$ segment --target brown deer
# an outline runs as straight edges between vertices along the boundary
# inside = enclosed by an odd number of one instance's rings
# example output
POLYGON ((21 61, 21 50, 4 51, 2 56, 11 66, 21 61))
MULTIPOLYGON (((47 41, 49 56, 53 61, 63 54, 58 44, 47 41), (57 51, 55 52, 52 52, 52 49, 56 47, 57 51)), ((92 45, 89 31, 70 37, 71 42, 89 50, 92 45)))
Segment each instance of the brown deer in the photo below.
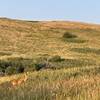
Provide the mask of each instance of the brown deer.
POLYGON ((10 82, 12 86, 16 86, 20 85, 25 82, 26 82, 27 78, 28 80, 27 73, 25 73, 25 75, 23 77, 16 79, 11 80, 10 82))

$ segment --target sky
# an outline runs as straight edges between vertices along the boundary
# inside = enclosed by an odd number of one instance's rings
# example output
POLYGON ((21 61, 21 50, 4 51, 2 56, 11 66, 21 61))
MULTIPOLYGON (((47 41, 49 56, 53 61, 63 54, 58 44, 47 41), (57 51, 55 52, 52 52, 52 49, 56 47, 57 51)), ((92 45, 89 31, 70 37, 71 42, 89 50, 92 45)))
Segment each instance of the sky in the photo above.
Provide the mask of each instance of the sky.
POLYGON ((100 0, 0 0, 0 17, 4 17, 16 19, 31 20, 60 20, 73 21, 77 21, 93 23, 99 23, 100 25, 100 0))

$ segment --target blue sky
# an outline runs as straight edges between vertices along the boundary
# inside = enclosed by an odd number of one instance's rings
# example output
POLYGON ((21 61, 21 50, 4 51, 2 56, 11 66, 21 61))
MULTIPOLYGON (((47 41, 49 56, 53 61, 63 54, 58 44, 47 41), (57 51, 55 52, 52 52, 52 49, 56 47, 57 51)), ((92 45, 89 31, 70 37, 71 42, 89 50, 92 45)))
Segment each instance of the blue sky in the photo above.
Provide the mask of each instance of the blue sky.
POLYGON ((0 15, 1 17, 5 17, 19 19, 36 20, 65 20, 78 21, 87 22, 96 23, 100 23, 100 0, 0 0, 0 15))

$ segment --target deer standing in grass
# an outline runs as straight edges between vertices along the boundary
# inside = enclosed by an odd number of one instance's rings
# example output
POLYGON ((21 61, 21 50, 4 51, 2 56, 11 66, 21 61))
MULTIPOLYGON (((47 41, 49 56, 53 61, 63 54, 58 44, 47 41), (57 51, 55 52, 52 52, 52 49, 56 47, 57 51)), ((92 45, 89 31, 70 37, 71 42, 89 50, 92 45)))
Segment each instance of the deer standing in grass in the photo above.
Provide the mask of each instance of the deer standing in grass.
POLYGON ((23 77, 16 79, 11 80, 11 84, 12 86, 16 86, 20 85, 25 82, 26 82, 27 78, 28 80, 27 74, 27 72, 23 77))

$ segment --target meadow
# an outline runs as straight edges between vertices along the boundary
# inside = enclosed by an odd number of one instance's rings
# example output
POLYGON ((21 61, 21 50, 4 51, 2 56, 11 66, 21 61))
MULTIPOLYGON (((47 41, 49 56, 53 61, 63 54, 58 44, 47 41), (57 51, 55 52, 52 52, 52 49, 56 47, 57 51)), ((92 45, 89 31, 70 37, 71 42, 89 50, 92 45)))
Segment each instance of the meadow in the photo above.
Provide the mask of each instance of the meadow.
POLYGON ((0 21, 0 99, 3 100, 100 100, 100 78, 99 80, 100 74, 100 25, 89 24, 76 22, 58 21, 45 22, 33 21, 28 21, 14 20, 3 18, 1 18, 0 21), (12 86, 11 84, 11 80, 16 79, 20 77, 23 77, 24 73, 28 73, 27 76, 28 77, 27 81, 17 86, 12 86))

